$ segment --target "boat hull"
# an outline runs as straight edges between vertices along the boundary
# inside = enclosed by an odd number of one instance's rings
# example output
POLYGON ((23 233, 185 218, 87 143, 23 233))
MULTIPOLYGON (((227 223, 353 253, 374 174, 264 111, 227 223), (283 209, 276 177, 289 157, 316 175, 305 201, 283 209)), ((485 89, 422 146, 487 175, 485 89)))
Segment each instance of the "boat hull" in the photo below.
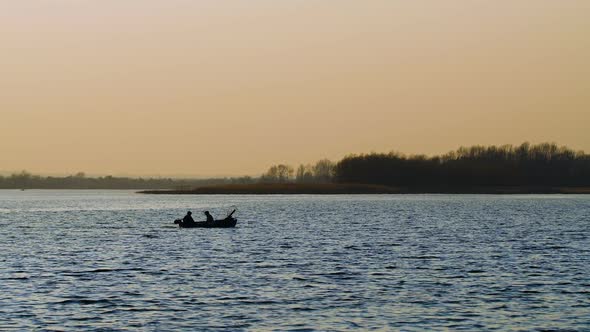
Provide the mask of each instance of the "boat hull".
POLYGON ((231 228, 235 227, 237 223, 237 219, 233 218, 218 220, 211 222, 204 221, 202 222, 186 223, 181 220, 176 220, 174 224, 178 224, 180 228, 231 228))

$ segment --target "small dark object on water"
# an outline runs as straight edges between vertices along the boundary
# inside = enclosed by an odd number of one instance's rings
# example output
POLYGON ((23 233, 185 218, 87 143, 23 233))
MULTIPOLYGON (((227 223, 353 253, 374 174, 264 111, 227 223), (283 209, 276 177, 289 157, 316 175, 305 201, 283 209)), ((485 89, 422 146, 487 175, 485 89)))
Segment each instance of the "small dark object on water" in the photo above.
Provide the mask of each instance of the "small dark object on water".
POLYGON ((174 223, 179 225, 180 228, 231 228, 235 227, 237 223, 237 219, 233 218, 228 219, 218 220, 211 222, 204 221, 204 222, 187 223, 181 222, 183 221, 177 218, 174 223))
POLYGON ((225 219, 219 220, 208 221, 196 222, 187 222, 180 219, 176 219, 173 224, 178 224, 180 228, 231 228, 235 227, 237 223, 237 219, 231 216, 234 214, 235 210, 234 209, 225 219))

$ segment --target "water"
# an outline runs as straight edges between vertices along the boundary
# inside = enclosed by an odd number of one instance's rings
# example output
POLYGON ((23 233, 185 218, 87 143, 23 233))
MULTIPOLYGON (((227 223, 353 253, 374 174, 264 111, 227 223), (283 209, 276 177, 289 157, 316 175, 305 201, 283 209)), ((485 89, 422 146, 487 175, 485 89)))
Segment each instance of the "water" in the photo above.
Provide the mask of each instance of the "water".
POLYGON ((353 196, 146 196, 124 191, 0 191, 0 330, 235 330, 426 330, 536 330, 590 330, 590 196, 397 195, 353 196), (208 209, 219 215, 233 205, 239 209, 237 229, 178 229, 171 223, 189 208, 196 212, 208 209))

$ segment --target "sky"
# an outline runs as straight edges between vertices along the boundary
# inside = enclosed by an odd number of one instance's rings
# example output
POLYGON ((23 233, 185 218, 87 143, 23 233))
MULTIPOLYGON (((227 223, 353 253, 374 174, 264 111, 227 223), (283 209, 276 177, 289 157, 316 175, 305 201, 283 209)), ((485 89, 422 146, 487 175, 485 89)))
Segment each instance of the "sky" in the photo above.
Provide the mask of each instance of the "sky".
POLYGON ((81 171, 97 175, 170 176, 219 176, 258 175, 277 162, 296 165, 326 158, 337 160, 350 153, 399 151, 404 153, 439 154, 464 146, 553 142, 590 153, 590 0, 414 0, 64 0, 0 0, 0 172, 24 170, 42 174, 70 174, 81 171))

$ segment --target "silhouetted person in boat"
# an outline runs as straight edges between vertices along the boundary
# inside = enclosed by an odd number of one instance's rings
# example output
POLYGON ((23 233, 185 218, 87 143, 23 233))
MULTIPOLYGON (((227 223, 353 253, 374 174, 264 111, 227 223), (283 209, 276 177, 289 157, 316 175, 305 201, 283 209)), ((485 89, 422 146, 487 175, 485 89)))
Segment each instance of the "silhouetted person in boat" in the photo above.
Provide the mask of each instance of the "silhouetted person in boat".
POLYGON ((205 214, 207 218, 207 222, 214 222, 214 217, 208 212, 210 211, 205 211, 204 214, 205 214))
POLYGON ((183 223, 195 223, 195 222, 192 216, 192 212, 190 211, 188 211, 186 215, 183 219, 183 223))

